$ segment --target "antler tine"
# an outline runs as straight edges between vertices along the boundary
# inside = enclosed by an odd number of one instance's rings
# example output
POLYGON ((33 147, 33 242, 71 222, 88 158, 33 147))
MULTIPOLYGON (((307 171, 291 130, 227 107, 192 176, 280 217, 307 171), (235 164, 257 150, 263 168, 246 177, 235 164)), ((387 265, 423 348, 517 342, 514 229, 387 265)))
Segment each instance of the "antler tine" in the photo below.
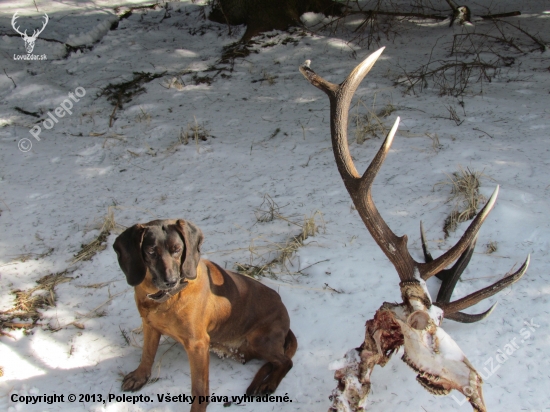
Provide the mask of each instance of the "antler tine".
POLYGON ((436 302, 435 304, 445 311, 445 317, 451 318, 450 315, 472 306, 485 299, 496 294, 503 289, 516 282, 525 274, 530 262, 530 256, 529 254, 526 260, 518 271, 500 280, 489 286, 464 297, 453 302, 448 303, 440 302, 436 302))
POLYGON ((469 314, 461 312, 457 312, 449 314, 445 314, 445 318, 458 322, 463 323, 474 323, 482 320, 489 316, 493 311, 497 305, 498 302, 495 302, 488 310, 480 314, 469 314))
POLYGON ((33 36, 37 36, 44 30, 46 26, 49 21, 49 18, 47 14, 45 12, 43 17, 45 20, 41 29, 37 30, 37 33, 34 33, 33 36))
POLYGON ((330 102, 331 135, 333 150, 338 169, 346 187, 361 218, 376 242, 396 268, 401 281, 414 279, 417 264, 412 258, 407 248, 407 236, 398 237, 393 233, 381 216, 372 199, 370 187, 388 152, 399 123, 398 118, 375 157, 370 165, 362 176, 358 174, 350 154, 347 137, 348 113, 350 104, 354 93, 362 80, 367 75, 385 48, 381 48, 369 56, 353 70, 347 78, 339 86, 324 80, 309 68, 309 60, 299 69, 309 82, 327 94, 330 102))
POLYGON ((349 151, 347 136, 348 113, 351 100, 357 88, 363 79, 373 67, 385 48, 383 47, 370 55, 352 71, 348 77, 339 85, 334 84, 324 79, 309 68, 310 61, 308 60, 298 69, 310 83, 324 92, 328 95, 330 103, 331 134, 333 146, 338 168, 347 187, 348 183, 359 177, 349 151))
POLYGON ((425 262, 429 262, 433 261, 433 258, 430 252, 428 247, 425 233, 422 220, 421 222, 420 220, 420 230, 422 246, 425 262))
POLYGON ((19 16, 17 14, 18 12, 16 11, 13 16, 12 19, 12 26, 16 32, 22 36, 26 36, 26 29, 24 33, 23 33, 19 30, 19 26, 16 27, 15 24, 16 24, 16 20, 19 16))
POLYGON ((442 281, 436 300, 436 302, 448 303, 450 300, 455 287, 463 272, 467 266, 472 256, 477 240, 477 236, 459 258, 452 268, 441 271, 438 276, 442 281))
POLYGON ((426 280, 435 275, 451 263, 459 258, 462 253, 466 250, 476 237, 484 221, 494 206, 499 190, 498 184, 492 195, 486 204, 476 216, 459 241, 448 251, 439 257, 427 263, 419 264, 419 269, 422 279, 426 280))
POLYGON ((385 159, 390 148, 399 125, 400 117, 397 117, 392 128, 388 134, 384 142, 367 169, 363 175, 361 179, 360 191, 366 192, 370 192, 371 187, 373 182, 385 159))
MULTIPOLYGON (((478 314, 469 314, 457 311, 467 307, 472 306, 480 301, 497 293, 504 288, 520 279, 525 272, 529 263, 529 258, 517 272, 481 291, 487 290, 490 293, 482 293, 476 297, 473 294, 451 304, 449 303, 455 287, 461 275, 471 260, 477 239, 477 233, 473 240, 453 266, 453 268, 442 270, 435 275, 442 281, 435 304, 444 309, 444 317, 448 319, 463 323, 473 323, 484 319, 490 315, 498 303, 493 304, 489 309, 482 313, 478 314), (453 309, 451 305, 454 305, 467 298, 474 299, 469 304, 458 309, 453 309)), ((420 226, 422 246, 426 262, 432 262, 433 258, 428 248, 426 237, 422 222, 421 221, 420 226)))
MULTIPOLYGON (((470 261, 474 248, 477 237, 476 237, 468 249, 465 250, 452 268, 443 270, 435 275, 438 279, 443 280, 448 279, 451 275, 452 271, 459 270, 458 267, 461 266, 460 273, 464 272, 464 270, 470 261)), ((422 242, 422 250, 424 253, 424 262, 430 262, 434 260, 430 251, 428 247, 428 243, 426 240, 426 234, 424 231, 424 226, 420 220, 420 238, 422 242)), ((439 295, 438 298, 439 301, 439 295)))
MULTIPOLYGON (((452 268, 443 270, 436 275, 442 281, 435 304, 444 304, 449 302, 455 287, 461 275, 469 263, 473 253, 477 239, 477 236, 469 247, 463 253, 452 268)), ((483 320, 491 314, 497 304, 496 302, 486 311, 480 314, 469 314, 461 312, 449 313, 444 314, 445 318, 462 323, 473 323, 483 320)), ((421 238, 425 261, 428 262, 433 260, 428 248, 425 234, 422 222, 420 224, 421 238)))

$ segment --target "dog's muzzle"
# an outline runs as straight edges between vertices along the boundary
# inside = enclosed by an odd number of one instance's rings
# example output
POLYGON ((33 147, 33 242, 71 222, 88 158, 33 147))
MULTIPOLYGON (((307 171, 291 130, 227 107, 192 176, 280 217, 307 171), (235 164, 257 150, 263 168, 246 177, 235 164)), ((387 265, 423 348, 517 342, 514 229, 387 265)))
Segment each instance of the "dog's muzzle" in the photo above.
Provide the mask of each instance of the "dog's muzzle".
POLYGON ((153 294, 148 294, 147 297, 152 300, 156 302, 161 303, 165 302, 173 296, 180 292, 182 290, 190 283, 182 277, 178 285, 168 290, 160 290, 153 294))

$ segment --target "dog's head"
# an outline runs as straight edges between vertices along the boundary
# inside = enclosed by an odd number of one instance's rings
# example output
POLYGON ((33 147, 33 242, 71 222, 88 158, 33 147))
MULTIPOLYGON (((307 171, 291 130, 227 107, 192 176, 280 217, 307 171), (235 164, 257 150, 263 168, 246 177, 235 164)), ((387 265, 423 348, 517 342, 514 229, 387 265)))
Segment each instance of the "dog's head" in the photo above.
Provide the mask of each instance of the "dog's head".
POLYGON ((126 276, 128 284, 135 286, 140 284, 145 278, 147 269, 151 272, 153 284, 160 290, 170 290, 186 279, 195 279, 197 275, 197 268, 200 258, 200 247, 203 240, 203 235, 201 230, 190 221, 181 220, 157 220, 144 224, 137 224, 129 228, 117 237, 113 246, 118 258, 119 265, 126 276))

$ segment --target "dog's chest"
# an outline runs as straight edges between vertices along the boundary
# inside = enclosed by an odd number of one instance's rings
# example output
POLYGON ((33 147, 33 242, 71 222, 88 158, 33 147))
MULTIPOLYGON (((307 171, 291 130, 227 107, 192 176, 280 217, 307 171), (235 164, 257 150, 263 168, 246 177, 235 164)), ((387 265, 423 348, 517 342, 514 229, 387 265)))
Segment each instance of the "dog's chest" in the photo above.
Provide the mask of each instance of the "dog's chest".
POLYGON ((169 336, 181 342, 181 337, 185 335, 185 332, 181 330, 181 326, 174 323, 174 320, 169 317, 160 315, 156 313, 149 313, 148 316, 143 318, 148 324, 163 335, 169 336))
POLYGON ((188 335, 188 328, 189 322, 185 317, 175 316, 172 310, 164 305, 155 304, 153 305, 138 305, 138 309, 143 320, 145 322, 163 335, 167 335, 179 341, 180 341, 188 335))

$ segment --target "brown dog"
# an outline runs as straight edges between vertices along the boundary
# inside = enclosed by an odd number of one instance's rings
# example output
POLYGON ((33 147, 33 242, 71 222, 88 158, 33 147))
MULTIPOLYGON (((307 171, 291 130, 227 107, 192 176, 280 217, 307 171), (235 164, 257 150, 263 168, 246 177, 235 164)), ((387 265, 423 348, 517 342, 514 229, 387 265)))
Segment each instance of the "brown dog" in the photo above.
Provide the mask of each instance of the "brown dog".
POLYGON ((188 355, 191 370, 192 396, 196 396, 191 408, 192 412, 205 411, 206 403, 197 403, 199 398, 209 396, 209 348, 218 354, 234 358, 244 363, 251 359, 262 359, 267 362, 259 370, 247 390, 247 395, 273 393, 292 366, 292 358, 297 348, 297 341, 289 326, 290 322, 287 310, 276 292, 251 278, 225 270, 212 262, 200 259, 200 246, 203 240, 203 235, 200 229, 190 222, 182 220, 157 220, 144 224, 137 224, 127 229, 116 239, 114 246, 120 266, 130 285, 135 286, 135 300, 142 319, 144 340, 141 362, 137 369, 125 376, 122 385, 123 391, 137 391, 148 381, 161 335, 168 335, 183 345, 188 355))

